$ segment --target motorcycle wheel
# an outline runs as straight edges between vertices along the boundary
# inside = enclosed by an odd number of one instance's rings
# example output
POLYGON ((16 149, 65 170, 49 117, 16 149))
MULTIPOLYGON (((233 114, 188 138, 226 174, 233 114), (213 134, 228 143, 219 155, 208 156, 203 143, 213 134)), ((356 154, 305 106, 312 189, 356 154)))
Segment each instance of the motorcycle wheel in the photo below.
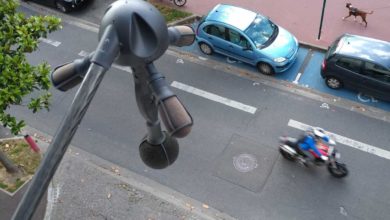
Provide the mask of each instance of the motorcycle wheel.
POLYGON ((345 164, 343 164, 336 162, 336 168, 333 168, 331 164, 328 164, 328 171, 329 171, 331 175, 337 178, 342 178, 348 175, 348 170, 345 164))
POLYGON ((290 161, 294 161, 294 157, 293 157, 288 153, 284 151, 281 149, 279 149, 280 154, 286 159, 290 161))
POLYGON ((185 5, 186 4, 186 0, 173 0, 175 5, 179 7, 181 7, 185 5))

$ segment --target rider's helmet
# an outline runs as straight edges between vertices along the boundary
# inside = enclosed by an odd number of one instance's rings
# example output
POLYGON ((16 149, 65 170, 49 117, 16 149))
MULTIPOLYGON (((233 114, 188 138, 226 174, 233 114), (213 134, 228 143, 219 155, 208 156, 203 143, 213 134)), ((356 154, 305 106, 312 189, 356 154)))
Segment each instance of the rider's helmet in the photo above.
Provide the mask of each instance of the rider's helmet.
POLYGON ((322 140, 326 142, 330 141, 329 140, 329 137, 324 129, 323 129, 319 127, 313 127, 312 129, 312 133, 313 133, 315 138, 318 140, 322 140))

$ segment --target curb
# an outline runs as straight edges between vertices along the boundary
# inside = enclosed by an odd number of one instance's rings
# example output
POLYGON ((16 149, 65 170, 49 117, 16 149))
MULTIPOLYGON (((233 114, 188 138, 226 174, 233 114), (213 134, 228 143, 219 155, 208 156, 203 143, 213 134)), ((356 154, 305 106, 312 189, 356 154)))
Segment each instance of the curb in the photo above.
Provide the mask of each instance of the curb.
MULTIPOLYGON (((194 14, 190 16, 167 24, 169 26, 188 24, 192 23, 192 22, 201 20, 202 16, 195 14, 194 14)), ((327 51, 327 48, 325 47, 320 46, 316 45, 306 42, 302 41, 298 41, 299 45, 302 45, 300 46, 311 48, 315 50, 323 51, 323 52, 327 51)))
MULTIPOLYGON (((55 184, 59 182, 58 179, 63 178, 57 176, 62 166, 68 167, 66 160, 75 161, 75 160, 87 167, 94 169, 103 174, 108 175, 114 179, 125 183, 138 190, 154 196, 159 199, 176 207, 191 215, 194 219, 217 220, 234 220, 235 218, 213 208, 204 203, 200 202, 155 181, 105 160, 95 155, 89 153, 75 146, 69 145, 69 147, 49 186, 48 201, 46 211, 45 219, 56 219, 51 214, 56 205, 58 195, 52 192, 55 184), (115 171, 111 170, 115 166, 115 171)), ((36 140, 38 140, 43 152, 46 151, 48 146, 52 139, 50 135, 44 133, 32 127, 26 126, 23 132, 28 133, 32 133, 36 140)))
MULTIPOLYGON (((24 188, 26 184, 27 184, 31 181, 32 177, 29 178, 20 186, 13 192, 12 193, 5 190, 1 188, 0 187, 0 191, 6 194, 11 197, 12 197, 16 194, 23 188, 24 188)), ((13 137, 6 138, 2 138, 1 137, 0 142, 4 141, 21 140, 25 141, 28 144, 24 138, 23 136, 15 136, 13 137)), ((42 158, 42 154, 40 154, 41 156, 41 160, 42 158)))
MULTIPOLYGON (((248 78, 252 80, 261 82, 262 84, 271 85, 282 90, 287 91, 313 99, 330 103, 336 106, 352 111, 357 112, 372 118, 378 119, 383 121, 390 122, 390 116, 386 111, 370 106, 365 105, 328 94, 326 94, 307 88, 293 84, 281 81, 277 81, 273 78, 262 76, 257 73, 245 70, 226 64, 211 61, 207 61, 207 57, 204 61, 198 59, 196 55, 185 51, 179 50, 173 46, 170 46, 166 53, 172 55, 183 54, 188 56, 190 60, 196 63, 213 67, 217 66, 221 70, 243 77, 248 78)), ((38 6, 34 3, 29 4, 21 3, 26 7, 32 10, 37 11, 34 7, 37 7, 46 12, 57 16, 66 18, 68 23, 94 32, 98 32, 98 25, 94 23, 62 14, 61 15, 54 10, 38 6)), ((201 18, 201 16, 196 14, 192 15, 177 21, 166 24, 169 26, 181 24, 187 24, 201 18)), ((322 51, 326 51, 326 48, 301 41, 298 41, 300 45, 322 51)))
POLYGON ((192 15, 191 15, 182 19, 168 23, 167 26, 172 26, 179 25, 188 24, 190 23, 201 19, 201 16, 194 14, 192 15))
MULTIPOLYGON (((84 28, 90 30, 94 32, 98 32, 99 24, 73 17, 69 15, 65 14, 63 14, 53 9, 47 8, 40 5, 36 3, 32 2, 24 3, 26 2, 21 2, 21 5, 34 11, 38 12, 36 8, 38 8, 46 13, 62 18, 65 18, 72 21, 66 23, 75 25, 75 22, 79 22, 83 24, 81 28, 84 28), (85 27, 90 26, 87 28, 85 27)), ((202 16, 197 14, 193 14, 189 16, 176 21, 171 22, 167 24, 168 28, 169 26, 180 25, 185 25, 197 20, 201 20, 202 16)), ((298 41, 300 45, 307 47, 313 48, 319 50, 325 51, 328 49, 323 47, 311 44, 306 42, 300 41, 298 41)), ((81 27, 79 26, 81 25, 76 25, 77 26, 81 27)))
POLYGON ((260 74, 254 71, 245 70, 238 67, 201 57, 192 53, 178 49, 174 47, 170 47, 166 53, 173 56, 188 60, 191 62, 199 64, 223 71, 227 73, 235 75, 244 78, 288 92, 306 97, 318 101, 332 105, 373 118, 387 122, 390 122, 390 114, 386 111, 375 107, 369 106, 336 96, 298 85, 260 74))

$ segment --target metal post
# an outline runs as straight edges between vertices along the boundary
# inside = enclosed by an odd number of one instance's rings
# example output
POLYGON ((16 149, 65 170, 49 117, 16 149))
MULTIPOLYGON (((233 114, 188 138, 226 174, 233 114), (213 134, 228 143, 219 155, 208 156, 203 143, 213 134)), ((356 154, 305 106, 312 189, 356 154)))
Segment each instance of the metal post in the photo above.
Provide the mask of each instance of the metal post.
POLYGON ((322 28, 322 26, 324 14, 326 2, 326 0, 323 0, 323 4, 321 16, 320 23, 319 31, 317 40, 319 40, 321 36, 322 28))
POLYGON ((100 83, 102 80, 106 69, 98 65, 92 63, 84 80, 80 87, 66 116, 62 121, 60 126, 52 141, 44 158, 28 189, 25 193, 14 214, 12 219, 17 220, 26 220, 31 219, 38 205, 58 167, 78 127, 78 126, 86 112, 88 107, 94 96, 100 83))

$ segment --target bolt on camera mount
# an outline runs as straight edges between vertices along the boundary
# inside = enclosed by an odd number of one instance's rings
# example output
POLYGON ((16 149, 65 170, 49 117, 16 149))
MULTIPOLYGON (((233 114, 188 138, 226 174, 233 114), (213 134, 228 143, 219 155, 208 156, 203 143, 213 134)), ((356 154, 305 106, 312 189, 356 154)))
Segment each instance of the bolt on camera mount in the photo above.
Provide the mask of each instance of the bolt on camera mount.
POLYGON ((176 138, 181 138, 186 136, 190 133, 193 122, 192 117, 166 83, 165 78, 155 67, 153 62, 165 53, 169 45, 182 46, 191 45, 194 41, 195 37, 193 29, 187 26, 179 26, 167 27, 164 18, 156 8, 144 0, 118 0, 109 6, 102 19, 98 34, 99 42, 95 51, 85 57, 55 68, 51 75, 51 79, 54 86, 61 91, 66 91, 81 83, 73 101, 66 115, 62 121, 36 173, 15 212, 12 219, 17 220, 31 219, 36 209, 64 155, 75 133, 107 70, 109 70, 113 62, 122 65, 131 67, 134 79, 136 100, 140 113, 146 119, 147 134, 142 140, 139 148, 141 158, 146 165, 156 169, 162 169, 172 164, 178 158, 179 146, 176 138), (162 131, 159 118, 159 114, 164 124, 167 131, 162 131))

